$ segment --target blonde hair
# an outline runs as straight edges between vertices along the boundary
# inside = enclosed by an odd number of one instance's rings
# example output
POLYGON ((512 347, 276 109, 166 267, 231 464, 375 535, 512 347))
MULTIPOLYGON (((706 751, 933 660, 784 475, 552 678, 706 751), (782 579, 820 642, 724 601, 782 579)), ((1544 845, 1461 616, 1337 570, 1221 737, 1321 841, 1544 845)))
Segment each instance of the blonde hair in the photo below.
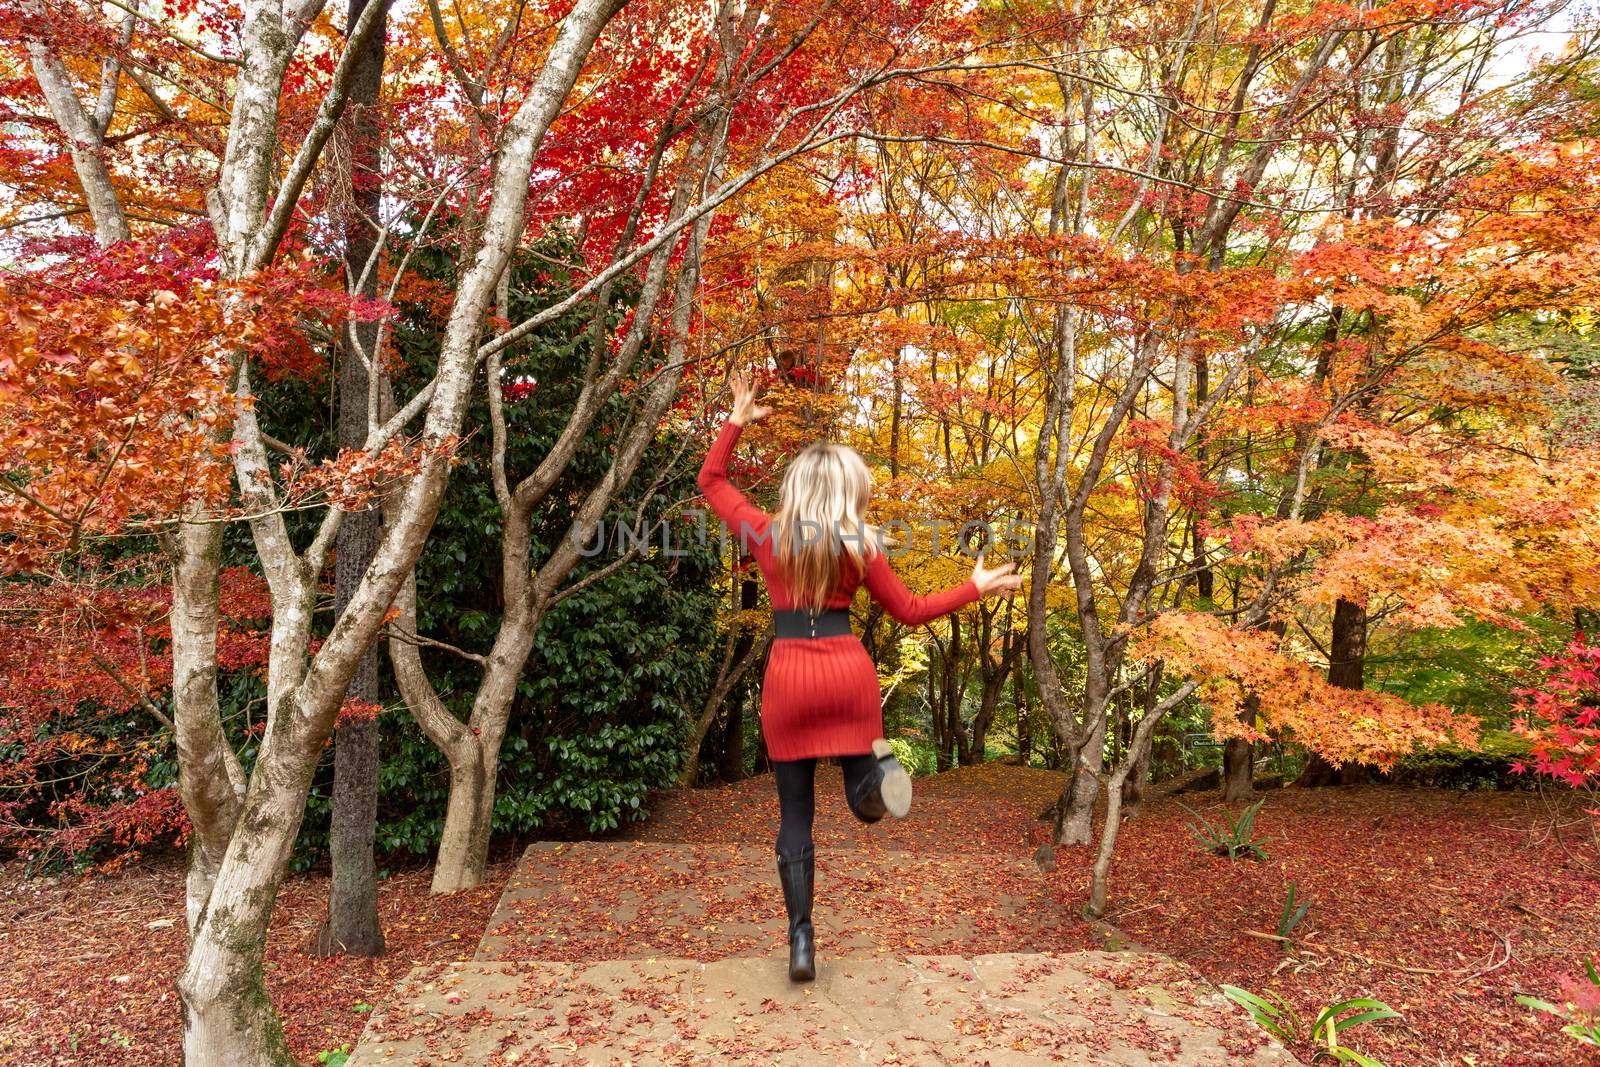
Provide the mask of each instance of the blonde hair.
POLYGON ((797 607, 820 609, 839 584, 845 556, 849 557, 860 575, 877 550, 875 529, 864 522, 864 516, 874 483, 864 460, 852 447, 823 442, 807 447, 791 462, 781 482, 778 508, 773 522, 774 552, 797 607))

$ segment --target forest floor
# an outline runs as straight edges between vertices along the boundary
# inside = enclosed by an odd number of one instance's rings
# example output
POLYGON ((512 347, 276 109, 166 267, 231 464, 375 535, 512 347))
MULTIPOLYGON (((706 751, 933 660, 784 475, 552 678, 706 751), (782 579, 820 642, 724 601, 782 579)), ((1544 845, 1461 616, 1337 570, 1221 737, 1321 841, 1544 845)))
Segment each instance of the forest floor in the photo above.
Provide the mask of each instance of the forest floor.
MULTIPOLYGON (((1579 975, 1583 957, 1600 955, 1600 917, 1593 871, 1551 839, 1551 817, 1536 794, 1467 793, 1374 786, 1353 789, 1269 791, 1256 825, 1269 859, 1231 861, 1201 853, 1185 826, 1187 816, 1174 799, 1157 799, 1124 826, 1113 873, 1111 923, 1139 946, 1169 954, 1213 981, 1277 992, 1308 1020, 1327 1003, 1357 996, 1378 997, 1404 1017, 1349 1032, 1354 1046, 1390 1065, 1584 1064, 1584 1050, 1559 1033, 1559 1022, 1514 1003, 1517 992, 1552 998, 1561 979, 1579 975), (1274 931, 1289 881, 1310 904, 1293 953, 1255 935, 1274 931)), ((181 868, 168 859, 94 879, 25 880, 13 869, 0 875, 0 1064, 157 1065, 177 1062, 178 1012, 173 985, 183 948, 181 868)), ((920 805, 908 819, 860 828, 845 811, 836 771, 819 773, 818 853, 849 843, 917 855, 920 891, 904 901, 873 899, 874 922, 905 930, 906 951, 995 952, 1021 927, 971 923, 985 896, 1015 888, 971 876, 980 855, 994 856, 1008 872, 1033 853, 1047 829, 1035 815, 1055 799, 1063 778, 1049 772, 989 764, 917 781, 920 805)), ((325 909, 326 876, 294 876, 279 898, 267 964, 268 981, 295 1052, 304 1061, 355 1042, 372 1010, 414 965, 470 958, 512 869, 505 861, 482 888, 446 897, 431 897, 426 870, 401 872, 381 882, 380 905, 391 952, 380 960, 319 959, 304 951, 325 909)), ((643 842, 697 841, 770 847, 776 816, 769 778, 730 787, 658 794, 650 819, 625 835, 643 842)), ((1098 948, 1103 939, 1086 924, 1058 921, 1079 914, 1087 892, 1087 849, 1058 850, 1054 868, 1025 889, 1054 946, 1098 948)), ((1209 796, 1179 797, 1202 812, 1221 809, 1209 796)), ((600 902, 607 886, 574 886, 572 893, 600 902)), ((1310 1045, 1294 1049, 1309 1062, 1310 1045)))

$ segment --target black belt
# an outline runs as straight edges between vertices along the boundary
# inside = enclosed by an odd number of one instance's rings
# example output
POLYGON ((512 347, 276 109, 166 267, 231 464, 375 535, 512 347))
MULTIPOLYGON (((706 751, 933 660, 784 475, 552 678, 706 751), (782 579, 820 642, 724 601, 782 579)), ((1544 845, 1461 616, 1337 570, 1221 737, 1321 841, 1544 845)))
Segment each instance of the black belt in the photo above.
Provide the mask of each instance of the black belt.
POLYGON ((776 638, 815 638, 847 635, 851 634, 849 609, 839 608, 814 612, 803 610, 775 610, 773 614, 776 638))

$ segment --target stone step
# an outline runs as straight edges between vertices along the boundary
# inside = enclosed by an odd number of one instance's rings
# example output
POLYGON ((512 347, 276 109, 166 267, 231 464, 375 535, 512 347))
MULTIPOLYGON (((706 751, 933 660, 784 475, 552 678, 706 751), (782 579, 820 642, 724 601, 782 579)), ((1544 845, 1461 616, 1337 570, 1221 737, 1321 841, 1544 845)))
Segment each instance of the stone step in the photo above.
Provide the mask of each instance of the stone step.
MULTIPOLYGON (((541 842, 528 848, 507 886, 476 953, 476 960, 567 961, 677 957, 709 960, 740 956, 773 956, 786 946, 786 916, 772 846, 621 841, 541 842)), ((1022 951, 1068 951, 1103 947, 1086 925, 1067 920, 1051 885, 1027 858, 930 855, 902 851, 830 849, 818 846, 813 917, 820 956, 832 959, 1022 951)))
POLYGON ((974 956, 914 955, 899 959, 820 960, 817 981, 799 986, 788 981, 783 957, 729 958, 711 962, 666 958, 577 963, 472 961, 415 968, 370 1022, 350 1062, 353 1067, 437 1067, 442 1064, 790 1064, 1013 1065, 1045 1063, 1149 1065, 1291 1064, 1296 1062, 1218 993, 1167 957, 1138 953, 1083 952, 1068 954, 1005 953, 974 956))

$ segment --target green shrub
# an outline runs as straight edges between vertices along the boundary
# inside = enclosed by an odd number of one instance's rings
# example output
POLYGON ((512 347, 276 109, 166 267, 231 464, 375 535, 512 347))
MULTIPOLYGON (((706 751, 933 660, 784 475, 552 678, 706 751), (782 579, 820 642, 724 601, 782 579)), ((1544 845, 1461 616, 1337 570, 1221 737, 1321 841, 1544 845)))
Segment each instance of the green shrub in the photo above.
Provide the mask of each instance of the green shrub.
POLYGON ((1512 774, 1511 763, 1530 757, 1530 746, 1526 739, 1505 730, 1489 729, 1480 737, 1481 751, 1475 752, 1455 745, 1447 745, 1409 756, 1401 760, 1388 777, 1395 784, 1456 789, 1524 789, 1533 787, 1527 776, 1512 774))
POLYGON ((921 776, 929 773, 933 755, 931 747, 925 743, 921 745, 909 738, 903 737, 892 737, 887 739, 896 758, 912 776, 921 776))
MULTIPOLYGON (((561 835, 606 832, 643 817, 648 790, 671 784, 680 768, 691 714, 698 713, 716 666, 718 544, 714 535, 699 545, 684 522, 671 527, 672 556, 662 553, 659 528, 639 556, 547 609, 518 686, 500 755, 493 823, 495 835, 561 835)), ((500 515, 491 487, 487 431, 468 436, 418 566, 418 631, 480 655, 490 652, 502 615, 500 515)), ((505 352, 507 380, 537 380, 536 394, 505 403, 507 469, 513 482, 535 469, 561 432, 582 383, 590 352, 589 311, 555 321, 505 352)), ((448 789, 447 765, 402 707, 380 716, 379 852, 428 856, 438 846, 448 789)), ((579 502, 612 464, 613 432, 628 416, 629 397, 614 397, 599 413, 588 438, 531 519, 530 556, 537 567, 567 535, 579 502)), ((701 446, 663 431, 648 448, 635 483, 603 521, 609 539, 619 520, 663 520, 695 492, 693 458, 701 446), (661 477, 650 496, 639 490, 661 477)), ((565 278, 549 265, 567 252, 549 246, 513 266, 513 319, 530 315, 568 292, 565 278)), ((481 675, 477 666, 445 651, 424 648, 422 656, 436 689, 453 714, 465 721, 481 675)), ((426 308, 409 310, 395 328, 395 345, 419 381, 429 375, 438 350, 440 325, 426 308)), ((325 855, 332 794, 332 749, 315 779, 295 863, 304 868, 325 855)), ((443 285, 453 285, 453 266, 435 250, 421 250, 415 263, 420 272, 443 285)), ((616 560, 613 545, 580 562, 562 585, 573 586, 616 560)), ((480 391, 466 417, 469 426, 488 427, 487 401, 480 391)), ((630 297, 624 284, 616 313, 620 322, 630 297)))

